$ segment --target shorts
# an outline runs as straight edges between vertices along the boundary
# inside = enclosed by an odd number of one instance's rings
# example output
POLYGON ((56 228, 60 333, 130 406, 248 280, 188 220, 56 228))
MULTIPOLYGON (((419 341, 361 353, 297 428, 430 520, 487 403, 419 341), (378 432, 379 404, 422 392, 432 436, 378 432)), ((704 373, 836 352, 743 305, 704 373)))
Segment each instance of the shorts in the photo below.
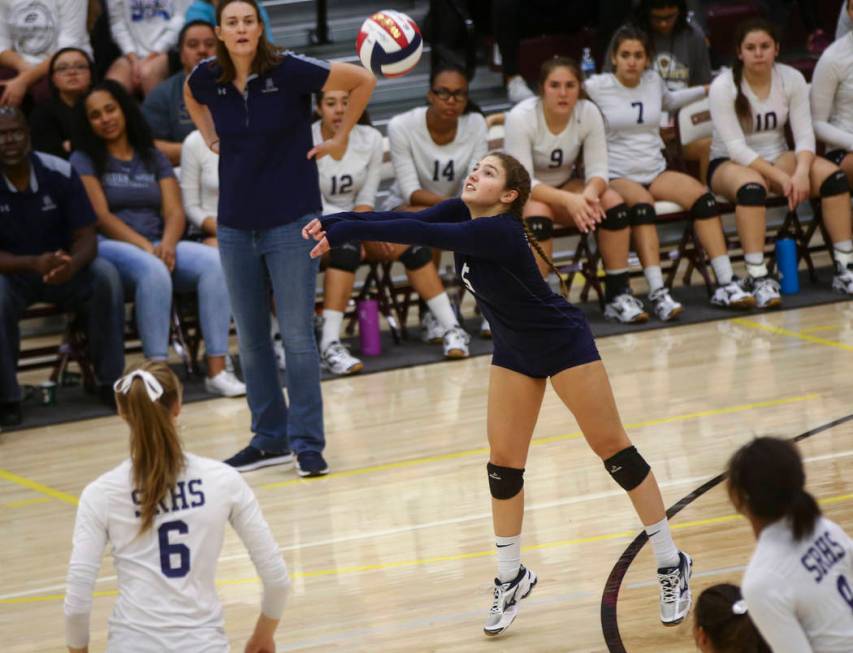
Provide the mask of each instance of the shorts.
POLYGON ((710 189, 712 183, 712 179, 714 174, 719 167, 730 160, 728 157, 719 157, 711 160, 708 165, 707 176, 707 184, 710 189))
POLYGON ((823 157, 838 166, 840 166, 842 162, 849 152, 843 149, 835 149, 825 153, 823 157))

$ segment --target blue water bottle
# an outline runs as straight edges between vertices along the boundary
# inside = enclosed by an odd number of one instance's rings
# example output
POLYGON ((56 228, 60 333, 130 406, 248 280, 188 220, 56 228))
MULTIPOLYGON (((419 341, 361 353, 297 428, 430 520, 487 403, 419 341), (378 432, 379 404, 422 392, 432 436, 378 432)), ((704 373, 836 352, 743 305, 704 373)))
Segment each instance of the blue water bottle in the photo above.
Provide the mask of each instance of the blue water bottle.
POLYGON ((582 75, 584 80, 588 79, 596 73, 596 65, 591 53, 591 49, 587 47, 583 49, 583 53, 580 65, 582 75))
POLYGON ((788 295, 798 293, 800 289, 798 271, 797 242, 786 234, 776 240, 775 247, 775 255, 780 277, 781 293, 788 295))

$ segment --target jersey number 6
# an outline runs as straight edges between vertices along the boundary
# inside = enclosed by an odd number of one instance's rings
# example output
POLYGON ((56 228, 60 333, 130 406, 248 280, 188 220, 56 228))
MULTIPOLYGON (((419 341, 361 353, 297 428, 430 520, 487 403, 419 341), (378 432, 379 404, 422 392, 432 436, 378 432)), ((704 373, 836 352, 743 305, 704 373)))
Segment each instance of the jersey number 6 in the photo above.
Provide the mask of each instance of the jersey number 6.
POLYGON ((170 542, 170 533, 174 531, 185 536, 188 532, 188 526, 182 519, 163 523, 158 529, 161 571, 167 578, 180 578, 186 576, 190 570, 190 550, 184 543, 174 544, 170 542), (177 565, 173 565, 174 557, 177 557, 177 565))

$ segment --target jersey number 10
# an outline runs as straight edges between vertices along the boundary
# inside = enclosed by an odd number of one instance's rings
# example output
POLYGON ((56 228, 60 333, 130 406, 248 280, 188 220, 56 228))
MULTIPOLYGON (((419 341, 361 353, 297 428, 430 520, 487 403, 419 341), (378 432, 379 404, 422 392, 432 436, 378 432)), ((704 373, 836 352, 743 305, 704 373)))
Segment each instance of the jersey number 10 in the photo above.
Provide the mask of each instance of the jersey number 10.
POLYGON ((160 553, 160 564, 162 573, 169 578, 180 578, 186 576, 190 570, 190 549, 183 543, 174 544, 170 542, 170 534, 174 531, 181 535, 186 535, 189 529, 187 524, 182 519, 163 523, 158 529, 158 533, 160 553))

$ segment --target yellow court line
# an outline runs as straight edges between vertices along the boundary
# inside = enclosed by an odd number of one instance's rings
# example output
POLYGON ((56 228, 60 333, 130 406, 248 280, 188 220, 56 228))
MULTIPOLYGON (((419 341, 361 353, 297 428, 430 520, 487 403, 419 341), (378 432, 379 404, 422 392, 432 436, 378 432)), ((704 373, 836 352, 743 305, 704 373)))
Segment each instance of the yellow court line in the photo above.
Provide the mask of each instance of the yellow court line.
POLYGON ((49 497, 40 496, 21 500, 9 502, 4 504, 0 504, 0 508, 7 509, 17 509, 37 504, 45 503, 50 501, 49 497))
MULTIPOLYGON (((401 568, 425 566, 438 563, 451 562, 489 557, 495 555, 494 549, 490 550, 406 560, 305 571, 297 571, 290 574, 292 578, 314 578, 347 575, 375 571, 384 571, 401 568)), ((612 540, 633 538, 637 535, 637 531, 622 531, 607 534, 562 540, 523 546, 522 551, 533 551, 612 540)), ((683 530, 744 519, 739 513, 720 516, 672 524, 672 530, 683 530)), ((47 595, 0 599, 0 605, 28 604, 64 600, 64 594, 51 594, 47 595)), ((258 583, 260 579, 255 577, 216 580, 216 585, 220 587, 258 583)), ((817 500, 820 505, 832 505, 853 499, 853 492, 817 500)), ((118 594, 117 589, 94 592, 94 597, 114 596, 118 594)))
POLYGON ((0 469, 0 479, 6 480, 71 505, 75 507, 78 503, 78 499, 74 496, 20 475, 16 474, 4 469, 0 469))
POLYGON ((732 321, 736 324, 752 329, 764 331, 776 335, 780 335, 799 339, 808 342, 838 349, 849 352, 853 352, 853 346, 836 341, 809 335, 804 332, 799 332, 783 328, 765 324, 744 318, 737 318, 732 321))
POLYGON ((800 334, 809 334, 822 331, 832 331, 838 329, 838 325, 818 325, 800 330, 800 334))
MULTIPOLYGON (((403 469, 415 466, 474 456, 482 456, 488 454, 489 450, 486 446, 467 450, 388 463, 332 473, 325 476, 308 479, 299 478, 262 484, 260 488, 267 489, 280 488, 295 485, 318 482, 332 479, 358 476, 378 472, 403 469)), ((692 412, 684 414, 634 422, 625 424, 626 429, 637 429, 692 420, 705 417, 725 415, 762 408, 775 407, 820 398, 816 392, 776 399, 692 412)), ((530 446, 537 446, 581 438, 582 434, 579 430, 571 433, 554 436, 533 438, 530 446)))

